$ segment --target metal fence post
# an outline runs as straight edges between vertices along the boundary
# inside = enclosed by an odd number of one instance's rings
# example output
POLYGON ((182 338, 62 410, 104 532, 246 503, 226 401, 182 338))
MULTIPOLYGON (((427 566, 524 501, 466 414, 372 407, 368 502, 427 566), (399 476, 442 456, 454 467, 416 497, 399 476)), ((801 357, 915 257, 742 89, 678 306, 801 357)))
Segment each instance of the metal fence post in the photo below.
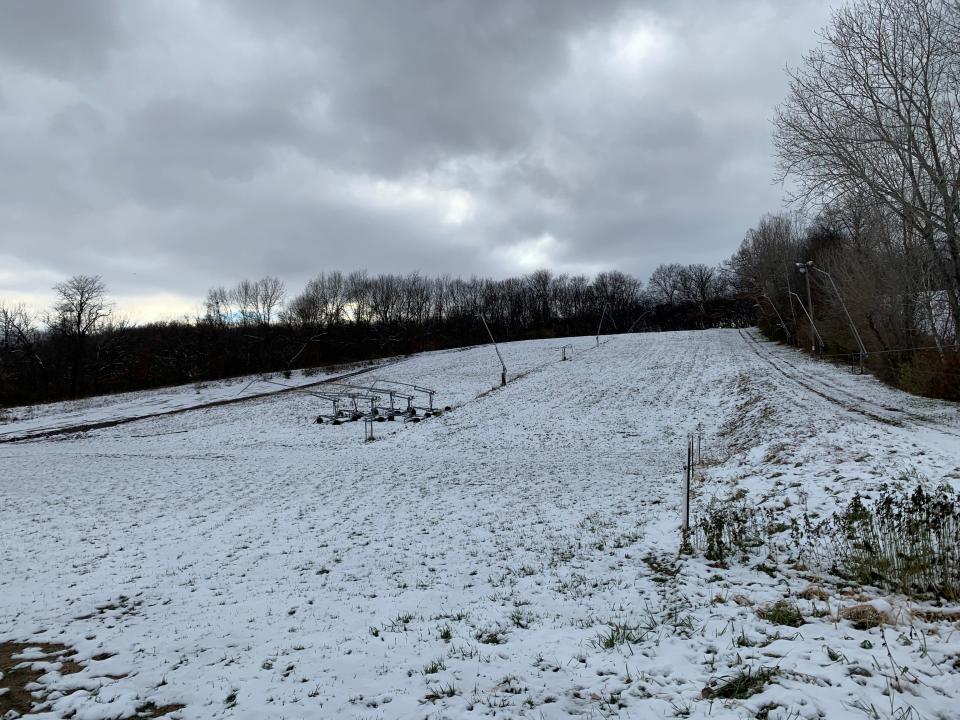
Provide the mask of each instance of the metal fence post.
POLYGON ((683 494, 682 512, 683 516, 682 524, 684 545, 686 545, 689 532, 689 522, 690 484, 692 471, 693 449, 693 440, 692 435, 688 435, 687 452, 687 457, 684 469, 683 494))

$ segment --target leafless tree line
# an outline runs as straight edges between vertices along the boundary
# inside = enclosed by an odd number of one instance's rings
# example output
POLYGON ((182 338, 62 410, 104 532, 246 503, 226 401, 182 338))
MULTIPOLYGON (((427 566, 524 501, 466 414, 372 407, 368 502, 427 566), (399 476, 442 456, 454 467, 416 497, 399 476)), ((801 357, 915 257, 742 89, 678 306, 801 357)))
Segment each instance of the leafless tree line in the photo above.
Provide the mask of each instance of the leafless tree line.
POLYGON ((555 274, 545 268, 521 277, 494 280, 487 278, 427 277, 418 273, 369 275, 366 271, 321 273, 307 283, 304 289, 284 304, 285 290, 279 279, 267 277, 255 282, 244 280, 229 290, 223 287, 210 288, 205 303, 205 322, 223 325, 267 325, 274 320, 287 324, 318 327, 337 326, 347 324, 424 327, 431 324, 471 321, 482 314, 489 322, 506 327, 542 325, 561 320, 598 318, 605 310, 614 326, 628 327, 638 314, 655 306, 691 305, 703 311, 712 303, 729 295, 730 285, 720 269, 701 264, 685 265, 662 265, 654 271, 646 292, 640 280, 619 271, 601 272, 592 280, 584 275, 555 274))
POLYGON ((256 281, 245 279, 229 290, 221 286, 210 289, 204 304, 207 318, 210 322, 223 325, 232 322, 268 326, 278 318, 286 292, 285 284, 276 277, 266 276, 256 281))
POLYGON ((730 264, 740 291, 756 300, 758 313, 770 331, 806 342, 816 325, 830 352, 856 351, 853 335, 857 332, 875 357, 874 362, 890 379, 933 394, 944 394, 943 386, 960 385, 951 351, 960 339, 960 3, 944 0, 857 0, 835 11, 819 43, 790 74, 790 91, 775 115, 774 141, 782 179, 795 184, 798 215, 766 217, 750 232, 730 264), (797 264, 811 262, 811 295, 806 294, 807 275, 799 274, 797 264))
POLYGON ((705 265, 663 265, 654 272, 648 288, 629 274, 613 271, 594 276, 555 274, 546 269, 509 279, 429 277, 417 273, 372 275, 366 272, 321 272, 291 297, 282 281, 272 276, 209 289, 201 316, 188 320, 132 326, 119 320, 101 277, 78 275, 54 287, 58 299, 48 311, 32 312, 22 305, 0 305, 0 406, 225 377, 253 372, 276 371, 486 342, 481 315, 503 340, 593 334, 602 321, 601 332, 699 328, 743 323, 748 315, 732 297, 728 274, 705 265))

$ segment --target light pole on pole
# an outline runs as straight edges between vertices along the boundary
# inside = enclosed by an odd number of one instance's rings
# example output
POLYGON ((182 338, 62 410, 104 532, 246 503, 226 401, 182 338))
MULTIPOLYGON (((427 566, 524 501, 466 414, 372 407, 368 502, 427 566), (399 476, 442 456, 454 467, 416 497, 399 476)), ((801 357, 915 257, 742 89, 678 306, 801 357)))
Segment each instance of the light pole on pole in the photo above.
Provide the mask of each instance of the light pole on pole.
POLYGON ((814 265, 812 260, 805 263, 796 262, 797 271, 806 277, 807 302, 807 309, 811 318, 815 315, 813 306, 809 271, 814 265))
POLYGON ((865 360, 867 352, 860 334, 858 330, 830 273, 813 265, 812 261, 808 264, 812 269, 824 275, 828 278, 835 293, 836 294, 850 326, 851 331, 858 345, 859 351, 859 356, 860 372, 863 373, 865 360))
MULTIPOLYGON (((814 309, 812 301, 812 295, 810 281, 810 270, 813 266, 813 260, 803 263, 799 262, 795 263, 798 272, 805 276, 806 281, 807 301, 807 305, 805 311, 810 321, 815 333, 817 332, 815 327, 814 316, 814 309)), ((819 338, 819 333, 816 334, 819 338)), ((822 339, 821 346, 822 348, 822 339)))

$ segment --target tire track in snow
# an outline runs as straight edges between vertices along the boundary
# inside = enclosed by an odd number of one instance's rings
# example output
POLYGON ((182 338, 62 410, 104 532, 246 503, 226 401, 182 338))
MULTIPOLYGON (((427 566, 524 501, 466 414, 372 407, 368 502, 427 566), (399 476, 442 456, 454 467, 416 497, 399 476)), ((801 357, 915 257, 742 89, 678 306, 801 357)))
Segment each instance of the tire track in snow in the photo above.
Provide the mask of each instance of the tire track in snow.
POLYGON ((740 335, 757 356, 766 362, 785 378, 826 400, 852 413, 858 414, 881 423, 900 428, 907 428, 906 419, 917 426, 951 436, 960 438, 960 433, 950 431, 935 421, 905 409, 896 409, 897 416, 889 416, 890 409, 873 400, 841 388, 821 377, 807 372, 783 357, 774 358, 773 354, 763 349, 761 343, 748 332, 740 331, 740 335), (792 372, 788 372, 781 365, 787 366, 792 372), (858 403, 867 407, 857 407, 858 403))

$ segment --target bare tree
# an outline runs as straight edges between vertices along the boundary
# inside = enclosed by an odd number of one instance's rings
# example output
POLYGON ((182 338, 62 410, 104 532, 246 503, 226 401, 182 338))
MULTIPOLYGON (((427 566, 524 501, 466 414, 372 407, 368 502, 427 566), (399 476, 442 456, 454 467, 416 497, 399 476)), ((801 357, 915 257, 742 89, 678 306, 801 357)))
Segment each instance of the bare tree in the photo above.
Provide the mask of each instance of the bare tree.
POLYGON ((231 294, 222 286, 218 286, 209 289, 204 305, 206 314, 205 318, 207 322, 220 326, 224 326, 230 322, 232 316, 231 305, 231 294))
POLYGON ((241 324, 246 325, 254 323, 257 317, 257 283, 244 278, 229 292, 229 301, 236 309, 241 324))
POLYGON ((539 323, 549 322, 551 315, 551 287, 553 276, 548 269, 539 269, 528 275, 525 279, 531 296, 532 303, 531 310, 539 323))
POLYGON ((36 331, 33 325, 33 318, 26 306, 21 303, 9 306, 0 301, 0 347, 11 348, 29 343, 36 331))
POLYGON ((366 270, 352 272, 347 276, 345 293, 351 308, 352 320, 357 323, 365 324, 370 322, 371 315, 370 282, 366 270))
POLYGON ((397 276, 390 274, 380 274, 368 280, 368 288, 371 314, 376 323, 383 325, 388 325, 399 322, 402 310, 401 279, 397 276))
POLYGON ((414 271, 402 280, 402 286, 405 319, 416 326, 423 327, 429 318, 434 285, 414 271))
POLYGON ((600 272, 594 280, 593 287, 597 303, 597 310, 602 313, 605 305, 607 309, 607 318, 613 322, 614 328, 625 329, 635 317, 636 311, 642 300, 642 283, 636 279, 619 271, 600 272))
POLYGON ((86 341, 89 336, 97 331, 111 316, 112 306, 107 297, 107 289, 100 276, 76 275, 65 281, 54 286, 57 297, 49 323, 52 329, 68 338, 70 342, 72 360, 70 381, 72 395, 76 396, 79 391, 86 341))
POLYGON ((36 348, 36 342, 39 338, 39 333, 33 325, 33 318, 24 305, 8 305, 0 301, 0 386, 17 386, 22 390, 32 376, 31 369, 36 369, 42 372, 44 367, 36 348))
POLYGON ((309 281, 303 292, 297 295, 288 303, 284 318, 288 322, 303 326, 321 326, 323 322, 323 308, 322 291, 317 279, 309 281))
POLYGON ((794 174, 800 181, 803 199, 833 200, 842 196, 865 192, 888 207, 921 235, 931 259, 941 268, 957 334, 960 335, 960 55, 957 28, 960 4, 943 0, 860 0, 835 12, 819 46, 808 54, 799 68, 790 72, 790 95, 776 113, 774 140, 783 177, 794 174))
POLYGON ((304 290, 290 301, 286 317, 289 321, 303 325, 326 326, 338 325, 344 322, 348 300, 346 282, 342 273, 338 271, 327 273, 321 273, 308 282, 304 290))
POLYGON ((673 305, 678 301, 681 290, 683 267, 677 263, 672 264, 662 264, 655 269, 649 280, 648 287, 654 298, 662 304, 673 305))
POLYGON ((347 301, 347 283, 341 271, 333 271, 325 275, 321 274, 320 278, 324 288, 323 296, 325 300, 324 319, 327 325, 338 325, 344 322, 345 318, 347 301))
POLYGON ((692 264, 683 268, 680 274, 680 295, 684 301, 696 305, 702 314, 706 305, 715 297, 717 289, 716 270, 704 264, 692 264))
POLYGON ((254 293, 254 317, 260 326, 269 326, 275 319, 282 305, 286 292, 285 284, 279 279, 273 276, 266 276, 255 282, 254 293))

